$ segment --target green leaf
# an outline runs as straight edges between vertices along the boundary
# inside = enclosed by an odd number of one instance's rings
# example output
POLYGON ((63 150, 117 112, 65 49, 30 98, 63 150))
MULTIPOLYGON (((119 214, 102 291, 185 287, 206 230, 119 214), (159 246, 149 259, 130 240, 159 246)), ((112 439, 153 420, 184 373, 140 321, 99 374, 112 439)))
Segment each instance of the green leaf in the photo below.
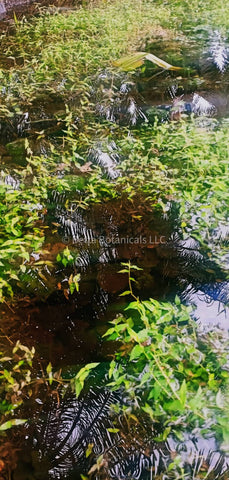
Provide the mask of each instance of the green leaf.
POLYGON ((19 255, 20 257, 25 258, 25 261, 26 259, 29 263, 30 259, 30 256, 28 252, 25 251, 20 254, 19 255))
POLYGON ((78 379, 75 378, 74 384, 76 396, 78 398, 84 386, 84 383, 83 383, 78 379))
POLYGON ((151 408, 149 404, 145 403, 145 404, 142 408, 142 410, 146 412, 150 417, 153 422, 155 419, 154 412, 152 408, 151 408))
POLYGON ((173 400, 168 402, 167 402, 163 404, 163 407, 166 411, 171 412, 180 412, 184 410, 184 408, 182 404, 179 400, 173 400))
POLYGON ((182 384, 178 393, 180 398, 180 401, 183 407, 185 407, 187 394, 187 385, 185 380, 183 380, 182 384))
POLYGON ((162 433, 156 437, 154 437, 155 440, 161 442, 167 441, 166 440, 168 436, 171 431, 171 426, 167 426, 169 427, 164 428, 162 433))
POLYGON ((0 431, 4 431, 9 429, 13 427, 14 426, 18 426, 23 424, 28 420, 22 419, 14 419, 10 420, 6 422, 1 425, 0 426, 0 431))
POLYGON ((88 458, 91 454, 93 452, 93 448, 94 444, 93 443, 89 443, 87 448, 86 452, 85 456, 86 454, 86 458, 88 458))
POLYGON ((144 351, 144 347, 140 345, 135 345, 131 352, 130 357, 130 361, 136 359, 140 357, 140 356, 144 351))
POLYGON ((177 294, 175 297, 175 303, 176 305, 180 305, 181 303, 180 299, 177 294))
POLYGON ((79 396, 84 386, 84 383, 86 379, 90 373, 90 371, 98 366, 100 364, 97 362, 93 362, 95 363, 90 363, 85 366, 82 368, 80 370, 74 378, 73 380, 74 384, 75 392, 77 397, 79 396))
POLYGON ((111 379, 112 376, 116 365, 116 363, 113 359, 110 363, 110 366, 108 374, 109 379, 111 379))
POLYGON ((50 374, 52 370, 52 366, 50 361, 48 365, 46 368, 46 372, 49 374, 50 374))
POLYGON ((114 328, 109 328, 105 333, 104 335, 103 333, 103 337, 109 336, 113 334, 115 332, 115 328, 113 327, 114 328))

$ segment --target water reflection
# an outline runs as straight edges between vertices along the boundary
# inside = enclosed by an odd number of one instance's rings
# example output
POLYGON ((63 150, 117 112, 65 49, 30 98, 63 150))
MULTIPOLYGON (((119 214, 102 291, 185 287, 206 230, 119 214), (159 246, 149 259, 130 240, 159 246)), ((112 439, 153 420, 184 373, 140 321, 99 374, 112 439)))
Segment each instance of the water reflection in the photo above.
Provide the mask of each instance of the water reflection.
POLYGON ((119 160, 119 156, 117 147, 114 141, 111 141, 106 144, 99 142, 95 144, 94 148, 90 150, 88 160, 101 166, 107 174, 109 178, 113 179, 117 178, 120 174, 117 168, 119 160))
MULTIPOLYGON (((213 437, 203 437, 200 431, 186 432, 182 441, 170 435, 167 442, 157 442, 153 439, 162 428, 153 424, 142 412, 140 417, 133 416, 133 418, 115 412, 111 406, 126 400, 104 388, 94 388, 79 400, 67 393, 58 402, 53 400, 45 404, 38 398, 36 410, 25 430, 25 438, 23 446, 30 455, 30 461, 27 454, 27 469, 29 461, 35 479, 63 479, 74 480, 80 478, 80 474, 87 475, 90 471, 90 478, 98 480, 106 479, 133 480, 172 479, 176 478, 176 474, 167 475, 165 471, 175 458, 183 468, 187 478, 198 479, 203 474, 211 480, 225 479, 229 471, 229 458, 221 453, 213 437)), ((24 467, 22 459, 14 473, 14 479, 19 480, 19 473, 24 467)))
POLYGON ((192 289, 192 290, 183 294, 183 296, 189 304, 194 305, 195 309, 193 313, 194 318, 203 326, 209 327, 218 326, 229 331, 229 282, 217 282, 215 283, 207 284, 203 284, 200 288, 196 290, 192 289))
POLYGON ((203 115, 204 116, 209 116, 211 117, 215 115, 217 111, 216 106, 211 103, 201 96, 196 93, 193 95, 193 99, 191 105, 191 109, 193 113, 199 116, 203 115))
POLYGON ((14 174, 14 176, 5 172, 2 170, 0 173, 0 183, 3 183, 9 187, 11 187, 12 190, 19 190, 20 186, 20 180, 16 177, 18 176, 14 174))
POLYGON ((229 51, 228 45, 226 41, 226 38, 222 38, 221 34, 218 30, 214 30, 210 36, 210 52, 212 56, 213 61, 217 67, 220 72, 223 73, 226 71, 228 64, 228 49, 229 51))
MULTIPOLYGON (((106 206, 95 206, 85 214, 76 210, 68 209, 68 211, 57 197, 56 211, 56 219, 62 227, 63 238, 77 253, 75 264, 77 268, 86 274, 88 270, 92 269, 100 288, 108 294, 115 294, 125 289, 125 282, 119 272, 121 262, 130 260, 142 268, 143 272, 136 275, 137 282, 134 287, 137 295, 143 298, 151 297, 160 299, 171 298, 176 294, 180 295, 185 302, 196 306, 195 318, 207 322, 222 323, 225 327, 227 323, 225 319, 226 305, 229 301, 228 292, 228 284, 225 280, 225 273, 200 249, 198 241, 192 238, 182 239, 182 234, 177 223, 177 211, 174 215, 173 206, 166 215, 156 216, 143 207, 141 212, 142 216, 140 223, 132 218, 130 211, 135 211, 135 205, 129 205, 125 200, 107 203, 106 206), (219 315, 218 308, 219 302, 221 315, 219 315), (150 239, 158 240, 152 243, 150 239)), ((221 236, 217 241, 220 247, 221 236)), ((139 212, 139 203, 136 208, 139 212)), ((107 303, 112 300, 107 298, 107 303)))

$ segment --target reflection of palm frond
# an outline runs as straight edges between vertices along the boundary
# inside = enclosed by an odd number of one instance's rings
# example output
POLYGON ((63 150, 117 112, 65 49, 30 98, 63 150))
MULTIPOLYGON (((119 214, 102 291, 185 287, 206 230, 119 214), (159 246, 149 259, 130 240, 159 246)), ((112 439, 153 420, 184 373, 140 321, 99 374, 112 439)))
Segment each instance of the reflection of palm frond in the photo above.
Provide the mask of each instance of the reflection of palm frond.
POLYGON ((201 289, 204 293, 206 298, 206 302, 209 298, 209 301, 218 301, 226 305, 229 301, 229 283, 225 281, 226 282, 216 282, 210 285, 209 284, 203 285, 202 284, 201 289))
POLYGON ((47 416, 42 417, 36 426, 34 441, 38 450, 41 464, 49 470, 49 478, 67 478, 71 471, 79 474, 83 472, 87 473, 91 466, 101 454, 104 458, 104 464, 98 478, 116 478, 124 479, 129 478, 138 479, 143 477, 147 479, 149 471, 153 469, 155 474, 165 470, 169 460, 170 454, 164 451, 153 441, 152 430, 147 424, 135 427, 131 429, 129 423, 124 421, 123 417, 116 419, 118 430, 110 433, 109 429, 114 430, 113 420, 109 414, 111 403, 117 403, 117 397, 112 391, 90 391, 81 401, 71 396, 65 396, 58 407, 49 409, 47 416), (89 444, 93 445, 93 455, 90 459, 86 459, 86 452, 89 444))
MULTIPOLYGON (((224 272, 212 261, 200 251, 198 244, 194 241, 189 244, 176 237, 165 245, 160 246, 159 253, 163 259, 162 266, 164 276, 170 275, 179 279, 181 283, 182 289, 192 285, 197 289, 202 290, 202 286, 203 286, 209 289, 209 285, 218 282, 218 289, 222 291, 223 283, 225 276, 224 272), (222 284, 217 280, 222 278, 222 284)), ((216 284, 213 288, 216 295, 216 284)))
MULTIPOLYGON (((94 471, 90 477, 99 480, 107 479, 134 480, 144 480, 159 479, 166 471, 173 458, 179 456, 189 480, 198 480, 200 474, 204 473, 208 480, 226 480, 225 474, 229 474, 229 461, 216 450, 214 442, 192 437, 186 436, 184 442, 179 442, 171 439, 165 444, 157 444, 153 438, 155 433, 149 420, 142 415, 140 421, 132 420, 123 416, 115 415, 115 423, 111 416, 110 410, 111 404, 118 401, 117 395, 107 390, 91 391, 79 400, 72 396, 66 395, 61 401, 59 406, 49 408, 48 413, 38 420, 33 437, 35 448, 39 453, 40 464, 39 471, 46 469, 46 478, 54 479, 73 479, 80 478, 81 473, 86 474, 95 463, 98 457, 103 456, 103 461, 99 471, 94 471), (92 448, 92 454, 86 459, 86 452, 90 444, 92 448)), ((174 472, 170 472, 168 479, 175 479, 174 472)))
POLYGON ((68 470, 73 468, 77 462, 78 467, 83 468, 86 460, 86 451, 89 443, 94 445, 94 455, 100 455, 111 444, 107 435, 106 424, 109 420, 109 413, 110 405, 116 400, 115 396, 112 392, 106 391, 97 393, 91 391, 82 400, 78 400, 74 397, 65 396, 58 408, 49 410, 48 415, 43 417, 37 424, 36 429, 35 436, 40 455, 41 462, 49 465, 50 476, 56 478, 55 475, 65 474, 68 470), (104 432, 101 437, 101 430, 104 432))

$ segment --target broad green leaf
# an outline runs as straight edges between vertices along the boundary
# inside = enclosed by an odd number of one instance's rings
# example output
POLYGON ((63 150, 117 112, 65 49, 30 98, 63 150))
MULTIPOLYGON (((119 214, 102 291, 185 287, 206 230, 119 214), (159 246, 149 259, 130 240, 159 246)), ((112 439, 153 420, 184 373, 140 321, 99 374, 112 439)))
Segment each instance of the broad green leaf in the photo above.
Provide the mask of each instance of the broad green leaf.
POLYGON ((175 303, 176 305, 180 305, 181 303, 180 299, 177 294, 175 297, 175 303))
POLYGON ((80 380, 75 378, 74 385, 75 389, 76 397, 80 397, 79 396, 82 390, 84 385, 80 380))
POLYGON ((150 61, 160 67, 167 70, 181 70, 181 67, 174 66, 161 59, 153 54, 149 53, 147 55, 146 53, 145 59, 146 59, 150 61))
POLYGON ((113 327, 114 328, 109 328, 105 333, 104 335, 103 333, 103 337, 109 336, 115 332, 115 328, 113 327))
POLYGON ((46 371, 49 375, 52 371, 52 366, 50 361, 48 365, 46 368, 46 371))
POLYGON ((100 364, 97 362, 93 362, 95 363, 90 363, 85 366, 82 368, 80 370, 74 378, 73 380, 74 384, 75 392, 77 397, 79 396, 84 386, 84 382, 85 380, 89 375, 91 370, 97 367, 100 364))
POLYGON ((145 403, 145 404, 142 408, 142 410, 146 412, 150 417, 153 422, 155 419, 154 412, 152 408, 151 408, 149 404, 145 403))
POLYGON ((184 408, 182 404, 179 400, 171 400, 171 401, 164 403, 163 406, 164 409, 170 412, 181 412, 185 409, 184 408))
POLYGON ((131 71, 143 65, 145 60, 147 60, 164 69, 169 70, 179 70, 182 68, 171 65, 158 57, 150 53, 144 52, 135 52, 135 53, 124 57, 114 62, 114 66, 118 67, 125 71, 131 71))
POLYGON ((130 361, 135 359, 139 358, 143 351, 144 351, 144 347, 140 345, 135 345, 131 352, 130 357, 130 361))

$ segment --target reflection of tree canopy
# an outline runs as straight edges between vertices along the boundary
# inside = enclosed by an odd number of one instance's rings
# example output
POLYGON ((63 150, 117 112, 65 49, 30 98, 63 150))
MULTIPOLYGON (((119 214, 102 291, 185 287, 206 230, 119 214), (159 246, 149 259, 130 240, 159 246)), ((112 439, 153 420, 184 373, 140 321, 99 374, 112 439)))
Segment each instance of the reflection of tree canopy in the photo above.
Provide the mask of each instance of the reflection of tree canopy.
POLYGON ((209 480, 228 480, 229 468, 229 460, 217 451, 214 439, 204 440, 201 436, 187 435, 184 441, 176 441, 171 437, 166 444, 158 443, 154 440, 155 433, 151 423, 143 415, 138 419, 133 415, 111 414, 111 405, 118 402, 117 395, 107 390, 97 389, 88 393, 79 400, 71 395, 67 395, 60 401, 59 406, 53 403, 49 406, 47 414, 43 414, 38 420, 32 433, 33 443, 33 450, 37 451, 38 463, 36 468, 39 473, 35 478, 75 479, 80 478, 80 474, 86 474, 95 465, 98 458, 102 456, 99 470, 94 468, 89 476, 98 480, 113 479, 127 480, 173 479, 177 478, 171 471, 168 475, 164 472, 173 459, 180 457, 188 479, 196 480, 208 476, 209 480))

